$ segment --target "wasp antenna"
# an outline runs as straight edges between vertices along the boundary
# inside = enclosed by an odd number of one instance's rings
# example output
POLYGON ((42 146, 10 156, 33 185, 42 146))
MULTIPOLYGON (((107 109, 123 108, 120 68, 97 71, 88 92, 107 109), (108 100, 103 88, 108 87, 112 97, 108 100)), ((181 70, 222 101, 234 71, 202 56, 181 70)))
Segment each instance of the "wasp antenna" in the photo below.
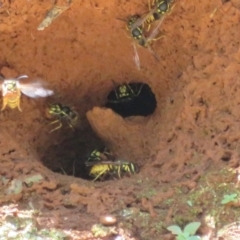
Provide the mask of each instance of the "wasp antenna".
POLYGON ((28 76, 26 75, 21 75, 17 77, 17 79, 28 78, 28 76))
POLYGON ((165 18, 165 16, 162 16, 160 20, 159 21, 159 22, 156 27, 152 32, 148 38, 148 40, 153 40, 159 32, 159 29, 165 18))
POLYGON ((118 20, 126 22, 127 21, 121 18, 115 18, 118 20))
POLYGON ((117 85, 115 81, 113 80, 111 80, 115 88, 117 88, 117 85))

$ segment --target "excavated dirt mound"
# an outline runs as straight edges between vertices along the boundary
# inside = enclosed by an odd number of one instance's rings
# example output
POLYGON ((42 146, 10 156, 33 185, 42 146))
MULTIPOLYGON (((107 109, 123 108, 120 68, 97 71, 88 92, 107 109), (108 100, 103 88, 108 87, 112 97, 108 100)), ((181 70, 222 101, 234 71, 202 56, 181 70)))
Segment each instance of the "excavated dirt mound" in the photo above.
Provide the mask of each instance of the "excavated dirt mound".
MULTIPOLYGON (((220 204, 224 195, 240 193, 238 189, 238 172, 240 153, 239 141, 240 137, 240 80, 240 60, 239 39, 240 5, 238 1, 174 0, 174 6, 161 25, 159 32, 165 36, 153 42, 153 48, 159 57, 159 61, 146 49, 137 47, 142 69, 137 69, 134 60, 133 40, 127 36, 126 24, 117 18, 126 19, 131 15, 147 13, 149 1, 99 0, 79 1, 15 0, 9 1, 1 0, 0 5, 0 71, 7 78, 27 74, 30 82, 36 78, 42 78, 55 93, 47 98, 35 99, 22 95, 21 100, 22 113, 16 109, 7 108, 0 114, 0 126, 1 222, 0 234, 3 234, 3 223, 23 218, 22 211, 34 210, 33 218, 34 231, 21 233, 33 237, 33 233, 42 229, 61 229, 66 235, 49 234, 48 239, 141 239, 145 240, 174 239, 173 235, 166 229, 169 225, 176 224, 183 228, 188 222, 201 221, 201 226, 197 234, 208 239, 239 239, 238 228, 230 226, 219 232, 223 226, 239 221, 238 199, 234 199, 235 206, 220 204), (156 109, 147 96, 139 98, 152 110, 145 116, 122 116, 106 106, 109 93, 114 90, 113 80, 117 85, 136 82, 145 84, 151 91, 151 97, 156 100, 156 109), (93 182, 84 163, 91 151, 107 146, 119 159, 139 165, 140 172, 130 177, 93 182), (51 133, 51 120, 46 117, 46 107, 55 101, 74 108, 79 116, 77 124, 73 129, 66 125, 51 133), (110 214, 118 219, 114 227, 103 227, 98 217, 110 214)), ((17 239, 20 235, 11 234, 5 239, 17 239)), ((22 225, 15 225, 15 230, 19 232, 22 225)), ((9 235, 12 229, 4 232, 9 235)))

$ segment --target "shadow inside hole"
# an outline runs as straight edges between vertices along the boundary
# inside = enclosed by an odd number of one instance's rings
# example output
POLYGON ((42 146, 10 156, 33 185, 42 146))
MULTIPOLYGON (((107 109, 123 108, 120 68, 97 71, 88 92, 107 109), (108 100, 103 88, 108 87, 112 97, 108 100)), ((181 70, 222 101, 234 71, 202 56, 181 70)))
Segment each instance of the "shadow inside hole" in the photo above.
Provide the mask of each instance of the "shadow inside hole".
POLYGON ((221 158, 222 161, 227 162, 231 160, 232 154, 229 152, 225 152, 223 156, 221 158))
POLYGON ((133 82, 128 84, 127 83, 116 87, 108 94, 107 98, 107 102, 105 107, 109 108, 123 117, 138 116, 147 116, 152 114, 156 110, 157 102, 155 96, 148 84, 139 82, 133 82))
POLYGON ((75 130, 70 138, 64 139, 60 144, 50 146, 45 152, 44 156, 42 157, 41 161, 44 165, 46 167, 52 171, 60 174, 72 176, 89 180, 91 179, 89 176, 89 168, 85 167, 85 162, 90 153, 95 149, 103 148, 104 146, 103 142, 99 139, 90 127, 89 127, 83 131, 76 129, 75 130))

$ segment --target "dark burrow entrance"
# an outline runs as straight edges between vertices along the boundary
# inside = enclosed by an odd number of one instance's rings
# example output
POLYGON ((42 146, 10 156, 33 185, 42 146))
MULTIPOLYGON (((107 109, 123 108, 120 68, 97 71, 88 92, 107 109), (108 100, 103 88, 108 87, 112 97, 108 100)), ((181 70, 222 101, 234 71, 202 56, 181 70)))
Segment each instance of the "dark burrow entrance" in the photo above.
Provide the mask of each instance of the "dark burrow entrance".
MULTIPOLYGON (((72 176, 90 180, 91 178, 89 175, 89 168, 84 164, 90 155, 93 150, 98 149, 104 149, 104 144, 96 135, 93 131, 90 126, 83 130, 75 129, 70 137, 65 138, 62 142, 51 146, 46 150, 44 155, 41 160, 44 165, 45 166, 52 171, 60 174, 72 176)), ((64 134, 63 128, 58 130, 63 132, 60 134, 64 134)))
POLYGON ((117 86, 117 85, 113 80, 114 88, 108 95, 107 100, 106 107, 111 109, 123 117, 138 116, 147 116, 152 114, 156 110, 157 102, 155 96, 148 84, 140 82, 125 83, 121 85, 117 86))
MULTIPOLYGON (((117 179, 121 178, 123 176, 131 176, 131 175, 139 172, 139 167, 137 164, 130 162, 121 160, 115 155, 107 149, 103 142, 98 138, 90 127, 89 127, 83 131, 78 129, 75 129, 70 137, 65 138, 62 142, 52 145, 45 151, 44 155, 41 160, 44 166, 54 172, 65 175, 71 176, 88 180, 92 180, 103 181, 117 179)), ((62 131, 63 136, 65 130, 62 131)), ((58 130, 61 131, 62 129, 58 130)))

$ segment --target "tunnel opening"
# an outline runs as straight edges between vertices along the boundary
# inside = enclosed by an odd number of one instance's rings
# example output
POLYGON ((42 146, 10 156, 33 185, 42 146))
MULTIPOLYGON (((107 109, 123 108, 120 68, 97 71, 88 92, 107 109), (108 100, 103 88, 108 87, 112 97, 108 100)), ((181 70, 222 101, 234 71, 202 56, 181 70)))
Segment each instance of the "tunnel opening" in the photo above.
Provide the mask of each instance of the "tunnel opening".
POLYGON ((84 131, 79 129, 74 129, 73 133, 68 138, 64 128, 58 131, 62 130, 61 135, 66 137, 62 141, 47 148, 41 160, 44 166, 56 173, 92 181, 105 181, 117 179, 124 177, 130 177, 135 174, 139 173, 140 169, 138 165, 132 162, 120 160, 117 155, 116 155, 107 148, 100 138, 99 139, 89 125, 84 131))
POLYGON ((115 112, 120 115, 124 118, 132 116, 143 116, 145 117, 153 114, 157 106, 157 103, 155 95, 148 84, 140 82, 125 83, 121 85, 117 85, 113 80, 114 89, 110 91, 107 97, 107 102, 104 106, 111 109, 115 112))
MULTIPOLYGON (((59 174, 71 176, 88 180, 93 179, 89 175, 89 167, 87 167, 85 163, 91 153, 95 149, 100 149, 104 148, 104 144, 101 139, 98 138, 89 125, 88 127, 82 130, 75 128, 72 133, 69 137, 65 137, 59 143, 50 145, 46 150, 41 160, 44 166, 54 172, 59 174)), ((70 135, 66 133, 64 129, 60 129, 57 131, 61 131, 61 135, 64 136, 70 135)))
POLYGON ((71 137, 65 139, 61 142, 57 144, 52 145, 46 150, 44 155, 41 160, 44 166, 54 172, 64 175, 71 176, 87 180, 100 181, 104 181, 116 179, 119 179, 123 177, 128 177, 139 172, 139 166, 136 164, 131 162, 119 160, 117 156, 109 150, 99 138, 98 138, 90 127, 82 131, 75 129, 71 137))

